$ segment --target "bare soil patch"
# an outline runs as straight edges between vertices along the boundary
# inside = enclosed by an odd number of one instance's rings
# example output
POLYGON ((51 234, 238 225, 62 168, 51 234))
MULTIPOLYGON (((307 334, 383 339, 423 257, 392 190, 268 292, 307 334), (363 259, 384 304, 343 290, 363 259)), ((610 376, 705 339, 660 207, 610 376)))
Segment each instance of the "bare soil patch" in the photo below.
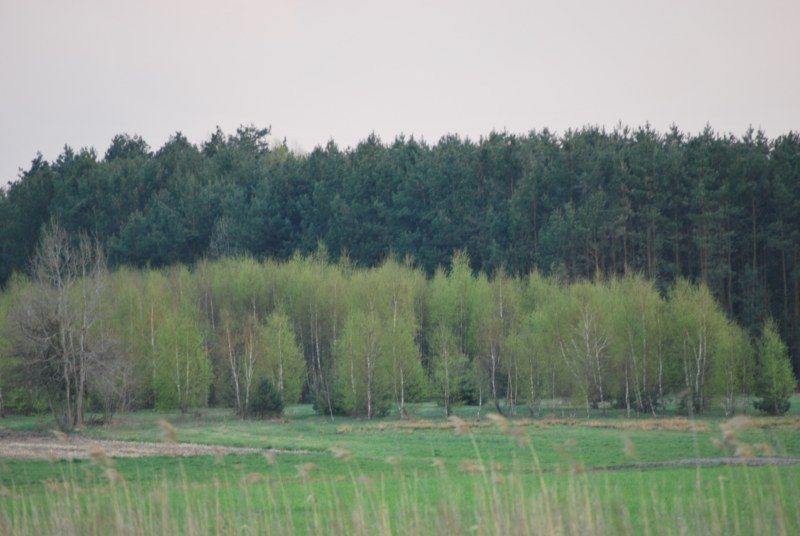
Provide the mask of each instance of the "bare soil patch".
MULTIPOLYGON (((267 449, 232 447, 185 443, 159 443, 109 440, 99 440, 73 436, 57 437, 22 435, 0 436, 0 457, 19 459, 42 460, 63 460, 86 459, 95 457, 122 458, 132 458, 154 456, 186 457, 193 456, 266 453, 267 449)), ((269 451, 275 453, 290 452, 292 451, 269 451)))

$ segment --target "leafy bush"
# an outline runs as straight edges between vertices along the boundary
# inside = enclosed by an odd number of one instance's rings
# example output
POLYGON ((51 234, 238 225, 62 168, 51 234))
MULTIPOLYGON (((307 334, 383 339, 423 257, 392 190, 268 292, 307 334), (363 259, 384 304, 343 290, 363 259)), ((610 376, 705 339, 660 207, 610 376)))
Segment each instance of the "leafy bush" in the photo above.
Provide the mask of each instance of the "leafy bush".
POLYGON ((781 339, 774 322, 770 320, 765 324, 759 344, 759 368, 756 386, 756 394, 759 398, 753 405, 760 411, 773 415, 781 415, 787 412, 790 406, 790 398, 796 385, 788 355, 786 346, 781 339))
POLYGON ((261 418, 278 417, 282 415, 284 408, 284 404, 279 392, 268 379, 263 379, 258 383, 249 406, 251 415, 261 418))

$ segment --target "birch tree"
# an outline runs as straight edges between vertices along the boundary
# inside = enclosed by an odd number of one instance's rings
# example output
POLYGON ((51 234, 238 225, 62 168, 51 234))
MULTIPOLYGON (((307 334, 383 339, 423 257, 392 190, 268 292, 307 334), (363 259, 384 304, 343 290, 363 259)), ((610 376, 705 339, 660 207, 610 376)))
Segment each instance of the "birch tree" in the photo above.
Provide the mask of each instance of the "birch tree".
POLYGON ((679 359, 682 381, 685 392, 682 403, 689 412, 702 412, 707 408, 710 396, 709 385, 713 361, 719 349, 715 344, 718 340, 718 331, 727 324, 727 320, 705 284, 694 285, 684 280, 679 280, 671 291, 669 304, 670 310, 669 321, 674 331, 673 338, 673 347, 679 359))
POLYGON ((271 314, 268 318, 265 326, 261 327, 260 338, 260 346, 263 350, 263 364, 258 366, 258 370, 264 374, 278 391, 284 405, 299 403, 302 386, 306 378, 306 369, 304 359, 289 318, 285 313, 278 311, 271 314))
POLYGON ((233 315, 228 309, 222 309, 219 321, 223 332, 224 348, 234 394, 237 413, 242 418, 246 417, 248 411, 251 391, 258 358, 261 352, 260 343, 260 326, 255 311, 249 312, 242 321, 234 322, 233 315))
POLYGON ((565 290, 553 307, 548 308, 548 314, 553 315, 552 320, 556 325, 554 333, 556 346, 564 367, 571 373, 578 395, 583 399, 588 417, 591 406, 600 407, 605 405, 607 385, 603 382, 607 373, 610 339, 610 332, 604 318, 603 302, 606 298, 606 289, 598 284, 586 283, 577 283, 565 290))
POLYGON ((541 311, 534 311, 527 315, 523 321, 508 337, 505 344, 509 369, 513 371, 514 379, 511 384, 515 390, 514 395, 514 401, 525 401, 531 414, 537 413, 539 403, 542 397, 549 367, 548 362, 551 351, 545 331, 545 322, 541 311))
POLYGON ((714 351, 714 358, 712 364, 712 375, 713 389, 715 394, 721 395, 721 404, 726 416, 730 416, 736 411, 737 399, 745 393, 752 392, 753 380, 756 374, 753 347, 746 332, 739 326, 728 319, 724 319, 718 325, 713 337, 714 351))
POLYGON ((203 407, 207 404, 211 377, 211 368, 202 335, 195 320, 186 314, 169 314, 156 329, 156 351, 157 361, 155 383, 156 407, 160 409, 180 409, 183 413, 194 407, 203 407))
POLYGON ((172 269, 168 278, 171 292, 165 296, 172 300, 173 306, 154 330, 156 365, 154 382, 156 407, 166 409, 179 408, 183 413, 194 407, 203 407, 207 405, 210 387, 213 376, 211 364, 208 355, 201 314, 194 291, 190 272, 184 267, 172 269))
POLYGON ((429 365, 435 396, 443 404, 445 416, 449 416, 453 405, 463 401, 466 394, 465 390, 467 375, 471 373, 467 356, 463 352, 463 338, 458 328, 464 311, 464 300, 444 269, 439 268, 429 283, 427 304, 428 320, 427 338, 430 357, 429 365))
POLYGON ((432 360, 432 378, 434 387, 435 397, 442 403, 446 417, 450 415, 453 406, 463 401, 466 394, 466 389, 468 385, 468 377, 471 373, 467 357, 461 353, 452 334, 444 323, 438 323, 433 336, 432 360))
POLYGON ((331 416, 335 413, 334 402, 335 367, 334 362, 337 342, 341 336, 351 300, 349 299, 350 269, 345 261, 335 264, 328 264, 326 254, 323 249, 310 258, 293 257, 290 262, 276 267, 275 295, 286 313, 291 319, 297 338, 305 357, 310 390, 314 400, 314 406, 317 411, 331 416))
POLYGON ((618 400, 622 401, 629 415, 633 408, 637 413, 646 412, 656 414, 664 396, 666 345, 664 326, 666 309, 664 302, 652 283, 639 276, 631 276, 611 283, 610 287, 611 299, 608 314, 614 324, 613 351, 615 358, 617 376, 614 380, 618 400))
POLYGON ((100 320, 109 311, 104 301, 108 281, 104 253, 98 244, 84 235, 77 237, 75 243, 56 223, 51 222, 43 231, 31 265, 32 285, 15 304, 9 320, 12 352, 21 358, 22 375, 30 387, 41 390, 61 428, 66 429, 84 422, 86 407, 87 386, 91 375, 102 369, 110 361, 119 357, 118 342, 107 334, 101 333, 100 320))
POLYGON ((387 411, 391 401, 391 389, 390 364, 384 358, 381 348, 381 324, 374 310, 367 307, 367 311, 353 310, 349 313, 336 348, 336 369, 337 391, 342 393, 341 407, 347 412, 353 415, 362 415, 370 419, 387 411))
POLYGON ((402 419, 407 417, 406 402, 421 391, 425 380, 416 339, 419 325, 416 314, 417 303, 425 283, 424 276, 408 264, 402 265, 390 257, 376 272, 374 285, 370 292, 375 293, 377 302, 381 304, 381 315, 383 324, 381 348, 392 368, 392 380, 395 403, 402 419))

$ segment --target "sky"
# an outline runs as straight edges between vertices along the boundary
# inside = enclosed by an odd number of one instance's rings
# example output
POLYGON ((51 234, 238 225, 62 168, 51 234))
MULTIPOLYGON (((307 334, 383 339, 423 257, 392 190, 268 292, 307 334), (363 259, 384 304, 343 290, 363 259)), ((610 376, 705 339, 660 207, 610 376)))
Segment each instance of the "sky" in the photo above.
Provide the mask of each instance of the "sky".
POLYGON ((402 133, 435 142, 444 134, 455 133, 475 139, 495 129, 518 133, 547 128, 558 132, 587 125, 650 124, 663 132, 672 124, 693 133, 709 124, 717 131, 741 134, 751 125, 773 136, 800 129, 800 8, 798 0, 603 0, 568 1, 326 0, 240 1, 0 0, 0 185, 15 179, 38 153, 53 161, 65 145, 96 148, 101 157, 115 133, 139 134, 156 149, 178 130, 196 144, 206 140, 217 126, 232 134, 241 123, 272 127, 273 134, 296 150, 309 151, 333 138, 340 146, 350 146, 374 132, 387 142, 402 133))

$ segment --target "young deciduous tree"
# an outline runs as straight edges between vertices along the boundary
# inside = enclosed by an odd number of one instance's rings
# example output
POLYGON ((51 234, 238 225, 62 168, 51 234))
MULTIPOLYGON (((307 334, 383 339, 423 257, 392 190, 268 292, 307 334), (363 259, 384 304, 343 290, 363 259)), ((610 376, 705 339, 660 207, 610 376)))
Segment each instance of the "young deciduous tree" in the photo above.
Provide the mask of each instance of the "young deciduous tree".
POLYGON ((297 342, 295 334, 288 316, 282 312, 278 311, 271 314, 261 332, 260 346, 263 350, 263 362, 259 367, 259 372, 269 379, 271 383, 277 391, 284 405, 295 404, 299 402, 302 388, 306 375, 305 363, 302 352, 297 342))
POLYGON ((168 295, 172 300, 173 307, 155 328, 155 351, 156 363, 154 383, 156 407, 165 409, 178 408, 184 413, 193 407, 204 407, 208 402, 209 389, 212 381, 212 370, 199 317, 201 312, 197 307, 191 283, 191 275, 186 268, 177 268, 171 271, 169 279, 171 291, 168 295))
POLYGON ((154 406, 154 383, 156 368, 156 329, 166 315, 170 304, 163 298, 169 295, 170 291, 167 279, 161 271, 151 270, 134 270, 123 268, 112 273, 110 291, 114 296, 110 320, 114 331, 121 341, 131 368, 132 389, 129 394, 130 398, 130 405, 149 407, 154 406))
POLYGON ((531 414, 535 414, 543 394, 548 368, 548 361, 552 352, 552 346, 548 344, 542 311, 534 311, 527 315, 518 328, 507 337, 505 344, 507 359, 507 365, 514 375, 514 381, 509 383, 514 387, 514 400, 526 403, 531 414))
POLYGON ((453 270, 449 276, 442 268, 438 269, 428 286, 427 306, 428 320, 426 335, 429 352, 429 361, 430 374, 437 399, 441 401, 444 408, 445 416, 449 416, 453 405, 462 401, 469 394, 464 390, 467 385, 467 375, 471 374, 469 359, 464 353, 466 346, 462 335, 468 314, 466 298, 460 290, 466 290, 456 284, 456 277, 464 276, 468 282, 471 277, 468 273, 458 274, 453 271, 469 272, 458 265, 459 259, 455 256, 453 270))
POLYGON ((307 258, 295 256, 287 264, 268 263, 275 274, 276 299, 292 321, 298 341, 305 356, 310 390, 316 411, 332 416, 338 408, 334 408, 335 360, 336 346, 342 332, 350 304, 350 269, 345 260, 337 264, 329 264, 324 249, 307 258))
POLYGON ((391 363, 386 360, 381 348, 382 326, 374 308, 367 307, 366 312, 359 309, 352 310, 349 314, 336 347, 336 372, 337 392, 342 394, 340 405, 343 410, 353 415, 362 415, 370 419, 387 411, 391 402, 391 363))
POLYGON ((737 400, 740 395, 751 392, 755 370, 752 345, 746 332, 732 321, 725 319, 724 323, 720 322, 713 341, 714 351, 714 359, 712 365, 712 378, 714 393, 722 396, 722 404, 726 417, 735 413, 737 400))
POLYGON ((629 415, 632 407, 638 413, 649 412, 655 415, 660 406, 663 395, 665 350, 665 337, 663 328, 665 308, 662 298, 651 282, 640 276, 629 276, 620 280, 612 282, 609 289, 612 296, 608 315, 611 319, 615 336, 612 342, 617 377, 614 383, 617 400, 624 401, 624 405, 629 415))
POLYGON ((590 406, 603 406, 606 399, 608 365, 612 332, 609 328, 606 316, 608 303, 608 289, 603 284, 583 282, 570 286, 556 303, 546 309, 553 316, 551 320, 551 329, 555 329, 555 342, 564 367, 568 370, 574 379, 576 390, 574 394, 583 398, 588 417, 590 406))
POLYGON ((104 303, 107 278, 104 253, 97 243, 82 235, 74 243, 63 229, 54 222, 44 229, 31 266, 33 284, 18 300, 10 314, 9 332, 13 354, 19 357, 20 376, 31 388, 39 390, 47 399, 60 427, 67 428, 83 423, 86 409, 87 390, 93 374, 98 374, 121 356, 116 338, 102 330, 101 319, 108 311, 108 305, 104 303))
POLYGON ((209 328, 207 337, 213 373, 212 393, 216 403, 230 403, 241 417, 246 415, 250 392, 254 388, 253 373, 256 356, 255 342, 260 323, 272 305, 272 294, 267 283, 267 270, 257 261, 249 257, 226 258, 215 262, 202 262, 195 269, 192 280, 199 306, 204 314, 204 327, 209 328))
POLYGON ((758 398, 754 405, 759 410, 772 415, 780 415, 786 413, 790 406, 790 398, 796 387, 797 383, 792 371, 786 347, 778 333, 774 321, 770 320, 764 324, 758 346, 759 365, 755 392, 758 398))
POLYGON ((425 380, 420 358, 420 352, 416 342, 418 323, 415 308, 425 282, 424 277, 420 272, 411 268, 409 264, 402 265, 390 257, 377 271, 376 276, 377 291, 384 327, 382 334, 381 349, 391 364, 394 398, 401 418, 407 417, 406 402, 421 392, 425 380))
POLYGON ((194 407, 203 407, 207 404, 211 375, 211 368, 202 336, 196 321, 187 314, 179 312, 171 312, 156 329, 156 349, 155 404, 158 409, 180 409, 183 413, 194 407))
POLYGON ((712 364, 718 349, 715 344, 719 330, 726 325, 727 320, 705 284, 694 285, 684 280, 679 280, 671 291, 669 303, 669 322, 673 331, 672 349, 679 357, 678 361, 685 393, 682 403, 691 411, 700 412, 706 409, 710 397, 709 386, 712 364))
POLYGON ((220 324, 224 333, 224 343, 227 362, 234 391, 237 412, 241 418, 246 417, 249 406, 251 390, 253 383, 257 362, 261 352, 259 337, 260 325, 254 310, 246 315, 244 319, 238 322, 234 322, 232 313, 227 309, 223 309, 220 314, 220 324))
POLYGON ((13 341, 15 336, 10 332, 12 324, 11 314, 19 295, 27 292, 31 283, 27 278, 20 275, 14 275, 0 294, 0 417, 4 417, 9 399, 15 397, 22 398, 23 407, 17 409, 29 409, 23 406, 32 406, 36 398, 30 394, 36 392, 18 381, 20 358, 15 355, 13 341))
POLYGON ((444 408, 444 415, 449 417, 453 405, 463 401, 468 383, 468 377, 471 373, 467 357, 459 351, 458 346, 445 323, 439 322, 432 336, 431 375, 436 399, 440 400, 444 408))

